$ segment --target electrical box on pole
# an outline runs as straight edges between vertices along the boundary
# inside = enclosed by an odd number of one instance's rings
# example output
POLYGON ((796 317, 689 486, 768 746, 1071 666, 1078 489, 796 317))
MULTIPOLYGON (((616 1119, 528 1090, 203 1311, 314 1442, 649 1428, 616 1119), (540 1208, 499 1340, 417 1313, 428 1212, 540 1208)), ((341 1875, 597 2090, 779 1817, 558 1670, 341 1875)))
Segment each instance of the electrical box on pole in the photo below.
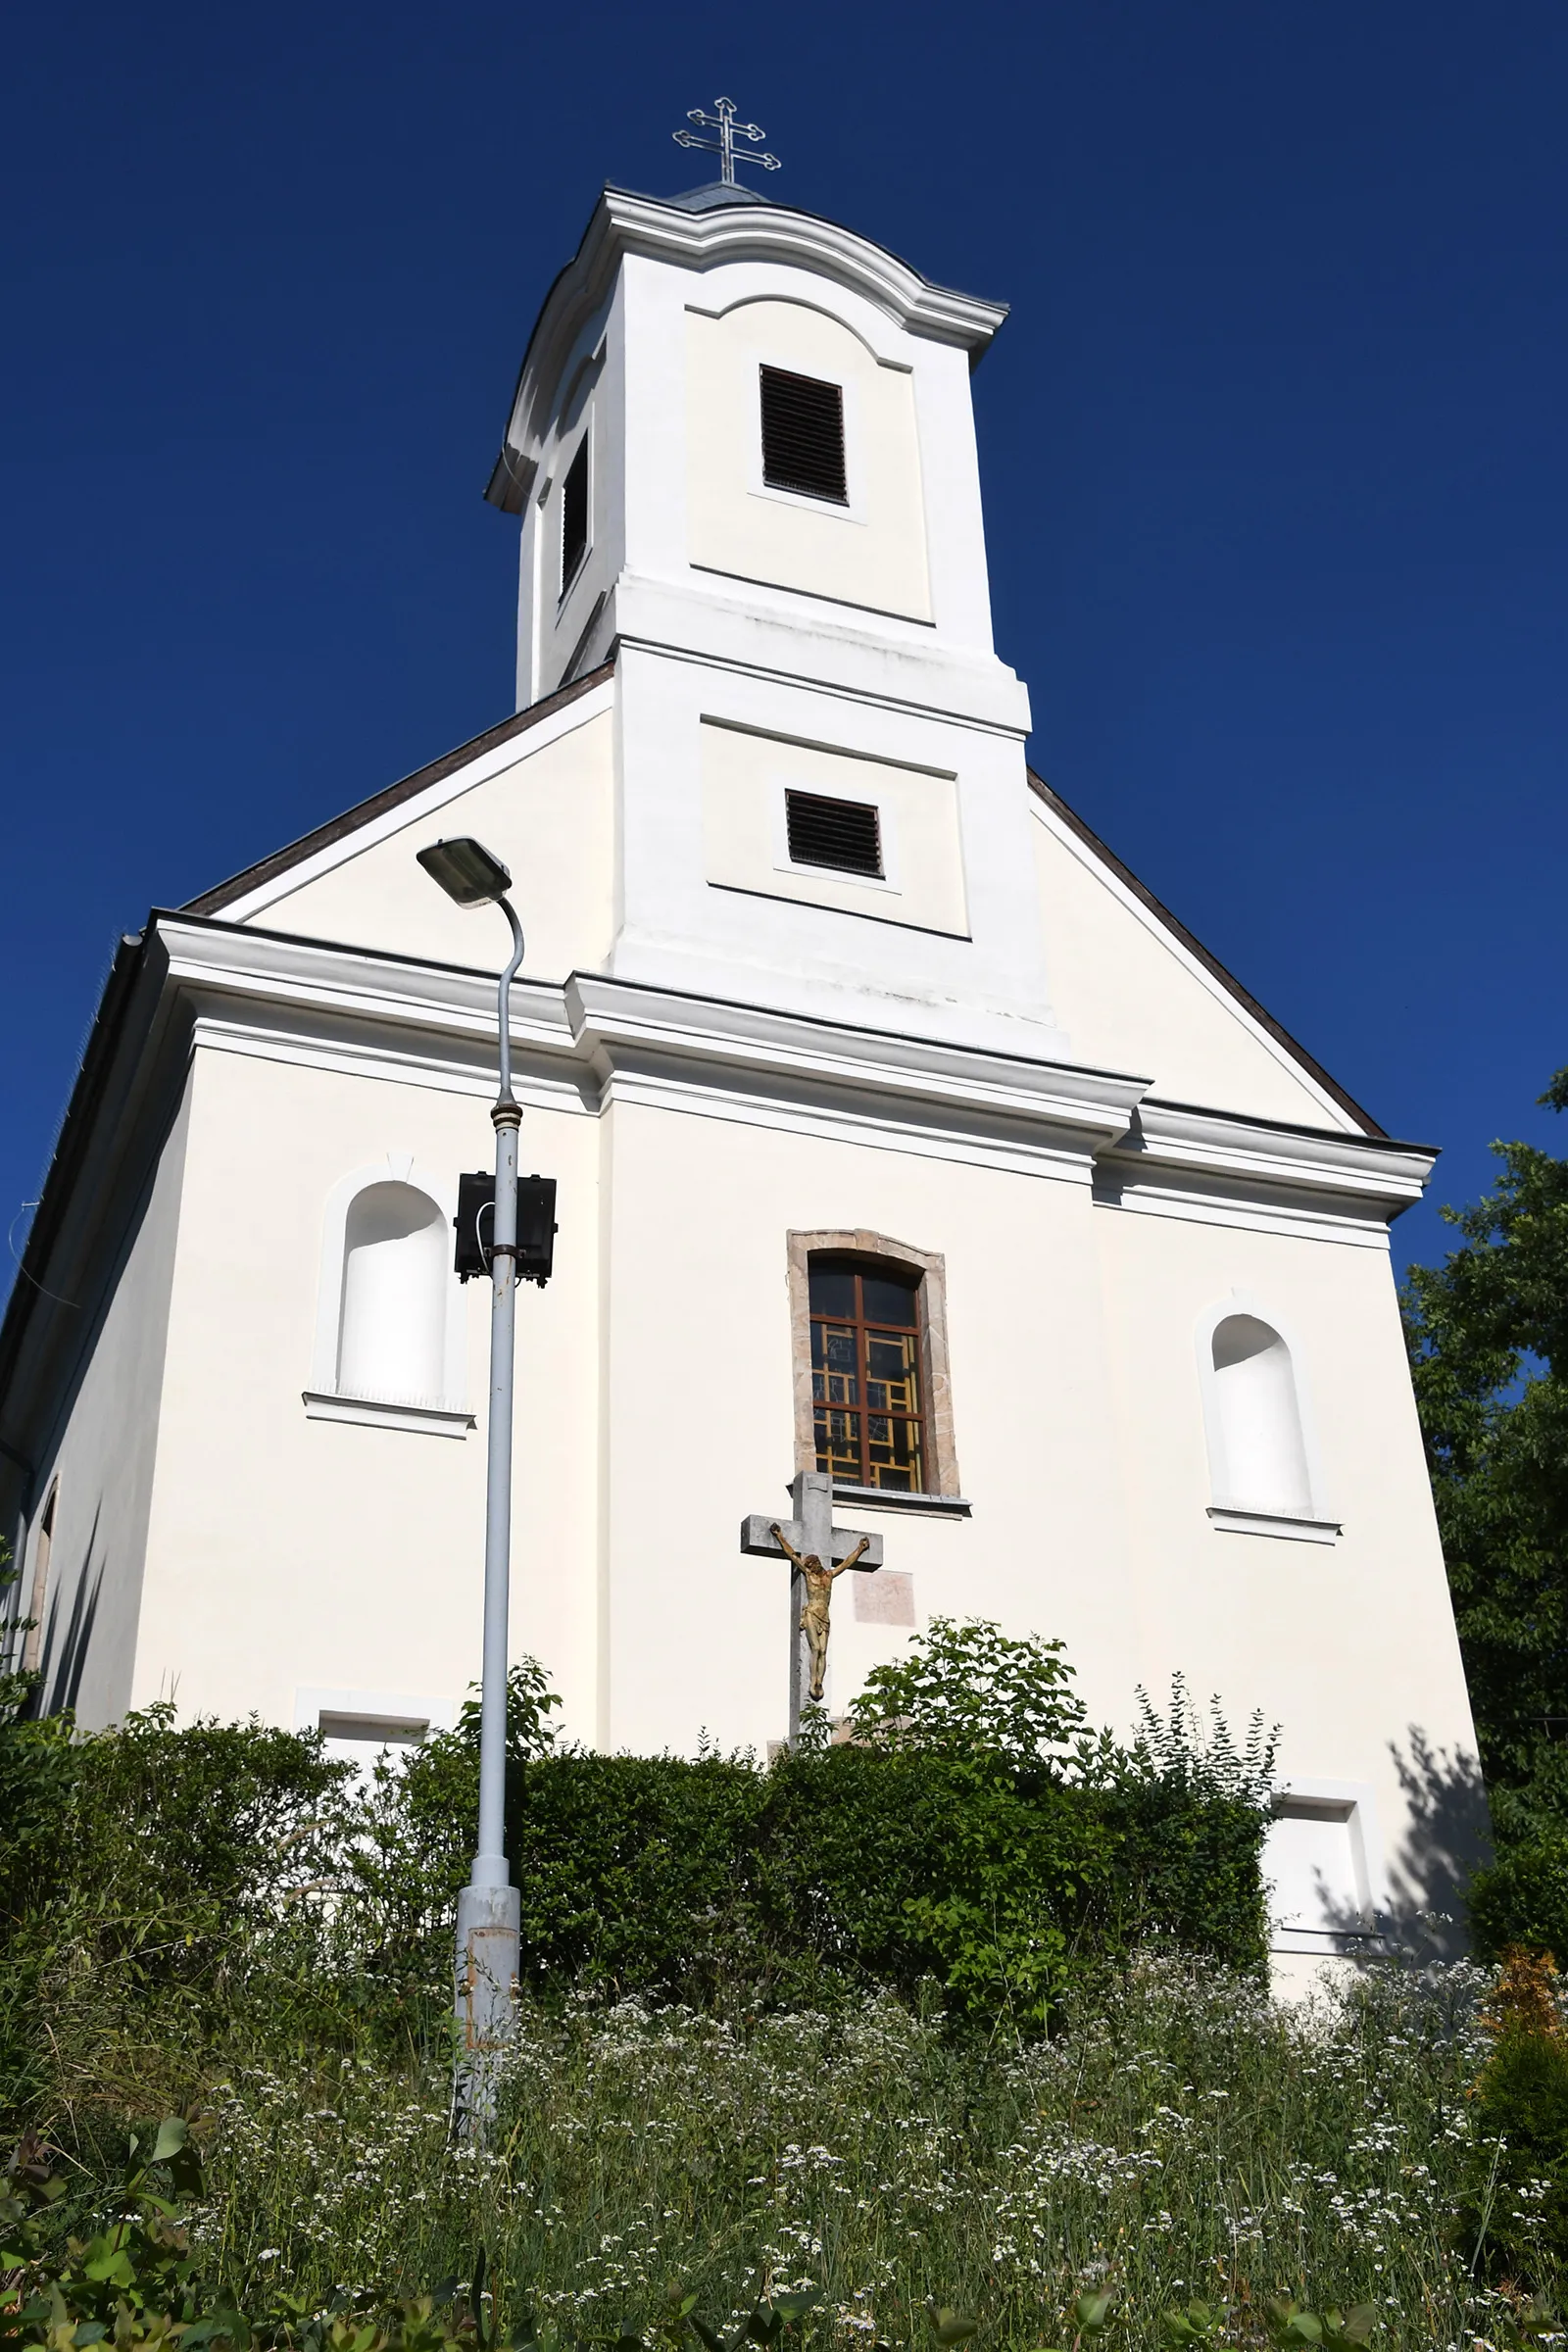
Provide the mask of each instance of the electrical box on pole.
MULTIPOLYGON (((553 1273, 557 1180, 535 1174, 517 1179, 516 1278, 544 1287, 553 1273)), ((456 1230, 455 1270, 462 1281, 489 1276, 491 1265, 496 1178, 492 1170, 461 1174, 456 1230)))

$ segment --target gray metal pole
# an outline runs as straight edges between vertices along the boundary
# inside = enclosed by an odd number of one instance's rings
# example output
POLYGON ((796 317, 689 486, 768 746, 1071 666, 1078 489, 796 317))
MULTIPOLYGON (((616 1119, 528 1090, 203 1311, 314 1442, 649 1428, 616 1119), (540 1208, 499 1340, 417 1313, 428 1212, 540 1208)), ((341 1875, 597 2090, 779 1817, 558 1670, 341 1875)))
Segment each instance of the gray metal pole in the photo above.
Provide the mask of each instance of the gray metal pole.
POLYGON ((511 1883, 505 1848, 510 1558, 518 1139, 522 1111, 512 1096, 509 990, 525 952, 522 931, 508 900, 496 900, 511 925, 514 952, 499 983, 500 1086, 492 1116, 496 1137, 496 1191, 491 1257, 492 1292, 478 1837, 468 1885, 459 1893, 455 2004, 461 2045, 456 2099, 460 2126, 467 2131, 481 2130, 493 2107, 495 2064, 513 2018, 513 1990, 519 1963, 520 1896, 511 1883))

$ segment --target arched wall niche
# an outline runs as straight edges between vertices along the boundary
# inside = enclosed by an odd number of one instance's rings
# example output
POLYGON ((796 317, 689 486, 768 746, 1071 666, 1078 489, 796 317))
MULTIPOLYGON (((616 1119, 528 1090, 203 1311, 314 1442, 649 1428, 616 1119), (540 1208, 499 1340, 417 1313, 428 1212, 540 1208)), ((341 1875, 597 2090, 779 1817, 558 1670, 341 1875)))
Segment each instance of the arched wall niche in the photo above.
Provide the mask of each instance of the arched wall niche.
POLYGON ((345 1225, 336 1386, 341 1394, 421 1404, 445 1403, 445 1219, 430 1195, 411 1185, 388 1179, 366 1187, 351 1200, 345 1225))
POLYGON ((418 1168, 412 1153, 390 1150, 380 1161, 360 1167, 335 1186, 325 1205, 312 1379, 304 1395, 307 1410, 315 1418, 367 1421, 460 1437, 474 1424, 466 1404, 462 1292, 451 1266, 454 1200, 447 1185, 418 1168))
POLYGON ((1306 1396, 1300 1349, 1272 1308, 1239 1292, 1208 1310, 1200 1323, 1197 1340, 1210 1472, 1210 1518, 1224 1527, 1250 1523, 1248 1532, 1269 1532, 1270 1524, 1334 1535, 1339 1529, 1325 1511, 1322 1480, 1306 1396))

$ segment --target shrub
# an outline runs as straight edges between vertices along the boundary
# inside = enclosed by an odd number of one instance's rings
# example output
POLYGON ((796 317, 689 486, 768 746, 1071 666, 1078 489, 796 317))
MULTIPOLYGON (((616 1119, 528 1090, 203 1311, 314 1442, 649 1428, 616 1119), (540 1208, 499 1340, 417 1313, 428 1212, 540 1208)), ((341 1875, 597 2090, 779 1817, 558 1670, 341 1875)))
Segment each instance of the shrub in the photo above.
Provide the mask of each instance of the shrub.
POLYGON ((1465 1896, 1471 1929, 1478 1952, 1494 1959, 1513 1946, 1568 1956, 1568 1826, 1555 1831, 1541 1826, 1525 1841, 1504 1849, 1495 1863, 1475 1873, 1465 1896))
POLYGON ((1507 1954, 1483 2022, 1494 2042, 1474 2090, 1476 2147, 1470 2180, 1460 2205, 1459 2228, 1468 2259, 1479 2272, 1539 2285, 1552 2278, 1568 2255, 1568 2049, 1554 1965, 1549 1957, 1516 1948, 1507 1954))

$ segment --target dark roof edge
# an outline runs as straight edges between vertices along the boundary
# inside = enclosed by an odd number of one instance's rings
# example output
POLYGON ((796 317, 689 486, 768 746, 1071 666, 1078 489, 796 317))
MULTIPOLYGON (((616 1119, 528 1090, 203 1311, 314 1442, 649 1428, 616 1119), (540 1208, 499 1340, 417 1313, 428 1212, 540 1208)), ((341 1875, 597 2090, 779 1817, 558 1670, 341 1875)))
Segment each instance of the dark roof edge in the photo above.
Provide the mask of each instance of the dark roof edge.
POLYGON ((1142 1099, 1138 1107, 1190 1112, 1213 1120, 1264 1131, 1320 1140, 1327 1137, 1338 1143, 1366 1141, 1369 1147, 1425 1159, 1435 1159, 1441 1155, 1442 1147, 1393 1137, 1382 1132, 1353 1139, 1312 1123, 1280 1119, 1258 1113, 1218 1109, 1212 1104, 1194 1103, 1151 1093, 1142 1099))
POLYGON ((588 674, 495 725, 409 776, 375 794, 279 851, 187 903, 179 911, 202 916, 218 913, 226 903, 287 871, 292 865, 347 837, 364 823, 413 798, 490 750, 526 731, 597 688, 614 673, 613 656, 588 674))
MULTIPOLYGON (((22 1253, 0 1332, 0 1397, 4 1397, 31 1312, 46 1293, 40 1273, 70 1206, 75 1175, 89 1149, 101 1102, 101 1085, 116 1054, 137 979, 146 959, 153 935, 151 927, 140 933, 121 936, 51 1156, 36 1214, 22 1253)), ((9 1440, 4 1450, 14 1453, 9 1440)))
POLYGON ((1387 1131, 1373 1118, 1155 896, 1041 776, 1031 768, 1026 770, 1030 787, 1039 796, 1203 967, 1372 1139, 1392 1141, 1387 1131))

